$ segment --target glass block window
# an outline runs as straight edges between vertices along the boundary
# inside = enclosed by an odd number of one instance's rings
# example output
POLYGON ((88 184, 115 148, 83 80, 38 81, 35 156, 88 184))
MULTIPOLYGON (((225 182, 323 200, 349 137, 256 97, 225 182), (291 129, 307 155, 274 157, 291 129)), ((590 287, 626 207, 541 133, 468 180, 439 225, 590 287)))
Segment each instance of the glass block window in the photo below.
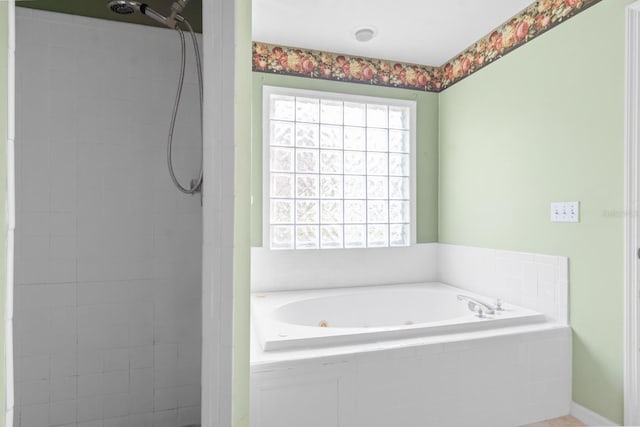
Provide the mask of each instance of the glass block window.
POLYGON ((265 182, 265 236, 271 249, 361 248, 407 246, 412 243, 413 175, 413 151, 415 112, 415 102, 265 87, 264 100, 265 182))

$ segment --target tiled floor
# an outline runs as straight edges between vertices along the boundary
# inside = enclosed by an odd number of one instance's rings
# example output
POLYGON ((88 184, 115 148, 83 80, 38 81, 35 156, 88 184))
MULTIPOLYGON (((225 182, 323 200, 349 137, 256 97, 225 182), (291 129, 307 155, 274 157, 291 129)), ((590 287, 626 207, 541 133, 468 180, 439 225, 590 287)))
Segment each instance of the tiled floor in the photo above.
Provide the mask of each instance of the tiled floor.
POLYGON ((571 427, 586 426, 580 421, 572 416, 567 416, 558 418, 527 425, 521 427, 571 427))

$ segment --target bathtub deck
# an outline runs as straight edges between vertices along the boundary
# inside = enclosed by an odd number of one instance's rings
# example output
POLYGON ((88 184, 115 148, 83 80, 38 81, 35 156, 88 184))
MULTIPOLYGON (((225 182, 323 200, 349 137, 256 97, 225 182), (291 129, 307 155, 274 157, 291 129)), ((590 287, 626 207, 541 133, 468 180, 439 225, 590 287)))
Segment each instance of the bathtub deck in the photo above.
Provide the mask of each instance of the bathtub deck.
POLYGON ((580 421, 572 416, 566 416, 558 418, 527 425, 521 427, 573 427, 586 426, 580 421))

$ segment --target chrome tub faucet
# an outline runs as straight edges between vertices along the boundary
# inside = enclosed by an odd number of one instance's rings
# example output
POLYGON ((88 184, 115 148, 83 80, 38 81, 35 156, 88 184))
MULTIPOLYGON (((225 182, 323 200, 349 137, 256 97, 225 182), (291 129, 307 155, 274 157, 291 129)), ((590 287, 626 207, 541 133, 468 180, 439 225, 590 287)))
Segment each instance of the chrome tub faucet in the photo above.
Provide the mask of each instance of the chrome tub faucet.
POLYGON ((496 311, 496 307, 493 306, 477 299, 466 295, 458 294, 456 298, 460 301, 467 301, 469 310, 476 314, 478 317, 482 318, 486 315, 493 315, 496 311))

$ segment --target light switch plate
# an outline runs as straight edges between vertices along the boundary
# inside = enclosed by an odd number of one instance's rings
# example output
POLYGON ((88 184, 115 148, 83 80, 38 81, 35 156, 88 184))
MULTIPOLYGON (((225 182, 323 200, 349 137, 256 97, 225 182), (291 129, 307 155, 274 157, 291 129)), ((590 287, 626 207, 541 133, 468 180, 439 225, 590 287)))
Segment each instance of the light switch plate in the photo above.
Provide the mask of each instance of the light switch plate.
POLYGON ((575 223, 579 222, 579 201, 574 201, 572 202, 551 202, 551 222, 571 222, 575 223))

